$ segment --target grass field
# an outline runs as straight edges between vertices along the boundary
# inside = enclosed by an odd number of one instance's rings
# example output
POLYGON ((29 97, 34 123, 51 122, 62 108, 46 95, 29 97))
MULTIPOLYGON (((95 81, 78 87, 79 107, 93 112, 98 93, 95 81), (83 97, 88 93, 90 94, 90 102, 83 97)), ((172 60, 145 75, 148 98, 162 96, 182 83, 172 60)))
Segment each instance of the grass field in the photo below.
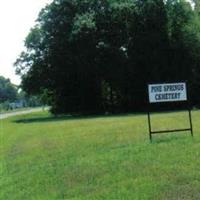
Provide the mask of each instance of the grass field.
MULTIPOLYGON (((24 115, 3 120, 1 120, 0 141, 0 200, 61 200, 65 199, 76 200, 93 200, 97 199, 108 200, 181 200, 200 199, 200 111, 192 112, 194 128, 194 138, 190 137, 190 133, 165 134, 153 136, 153 143, 149 142, 147 119, 147 115, 133 115, 79 118, 65 117, 55 118, 44 112, 24 115)), ((188 126, 187 113, 183 112, 176 112, 178 113, 153 114, 153 129, 178 128, 184 128, 188 126)))

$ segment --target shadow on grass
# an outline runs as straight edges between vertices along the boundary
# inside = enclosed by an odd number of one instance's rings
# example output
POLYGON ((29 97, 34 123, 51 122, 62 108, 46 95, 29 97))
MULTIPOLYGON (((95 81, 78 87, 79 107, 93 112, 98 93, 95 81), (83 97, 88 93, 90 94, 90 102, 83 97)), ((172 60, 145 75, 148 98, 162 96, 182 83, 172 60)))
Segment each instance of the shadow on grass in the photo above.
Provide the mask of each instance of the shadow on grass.
POLYGON ((146 113, 122 113, 124 114, 119 114, 99 115, 67 115, 55 116, 41 117, 39 117, 23 118, 16 120, 15 120, 12 122, 19 123, 45 123, 52 122, 63 121, 70 120, 68 121, 77 120, 86 120, 102 118, 107 118, 122 117, 133 116, 131 117, 143 115, 146 113))
MULTIPOLYGON (((12 122, 19 123, 44 123, 60 121, 71 120, 82 120, 89 119, 87 120, 94 119, 102 118, 127 117, 129 116, 134 117, 143 116, 147 114, 146 112, 129 112, 131 113, 127 113, 109 114, 89 115, 60 115, 56 116, 52 115, 45 117, 38 117, 22 118, 14 121, 12 122)), ((156 112, 151 114, 165 114, 169 113, 184 112, 182 111, 168 111, 164 112, 165 111, 161 112, 156 112)))
POLYGON ((188 139, 193 139, 193 138, 189 132, 184 132, 180 133, 167 133, 166 135, 162 134, 162 136, 158 136, 156 137, 155 135, 151 143, 152 144, 156 144, 169 143, 178 141, 182 141, 183 142, 187 140, 188 139))

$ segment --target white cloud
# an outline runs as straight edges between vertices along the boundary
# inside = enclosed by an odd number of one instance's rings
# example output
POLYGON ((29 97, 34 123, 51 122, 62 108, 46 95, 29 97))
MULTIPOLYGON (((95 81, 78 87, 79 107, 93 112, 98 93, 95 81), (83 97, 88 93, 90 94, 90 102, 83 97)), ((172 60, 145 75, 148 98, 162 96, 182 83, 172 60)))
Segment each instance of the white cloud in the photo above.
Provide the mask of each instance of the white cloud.
POLYGON ((34 26, 35 22, 40 11, 46 4, 51 2, 53 0, 16 0, 18 1, 12 0, 0 0, 0 28, 1 26, 0 33, 0 74, 6 77, 11 79, 13 83, 19 84, 20 80, 18 76, 15 75, 15 70, 13 64, 20 53, 23 49, 23 44, 25 38, 29 32, 30 28, 34 26))

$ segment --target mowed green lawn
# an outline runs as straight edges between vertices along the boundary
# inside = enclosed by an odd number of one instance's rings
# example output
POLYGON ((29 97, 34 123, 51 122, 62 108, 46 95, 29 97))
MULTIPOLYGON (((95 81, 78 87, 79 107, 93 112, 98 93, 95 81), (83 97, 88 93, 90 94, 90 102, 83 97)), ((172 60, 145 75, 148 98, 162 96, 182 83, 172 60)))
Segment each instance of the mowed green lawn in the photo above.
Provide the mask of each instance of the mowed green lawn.
MULTIPOLYGON (((154 136, 152 144, 149 141, 147 119, 147 115, 129 115, 98 117, 74 118, 67 117, 53 118, 47 112, 30 114, 11 118, 5 120, 1 120, 0 139, 0 200, 60 200, 64 199, 79 200, 92 200, 96 199, 109 200, 150 200, 188 200, 192 199, 196 200, 200 199, 200 111, 193 111, 194 138, 190 137, 190 133, 179 133, 163 134, 154 136)), ((179 112, 175 113, 156 114, 152 116, 153 130, 169 128, 184 128, 189 126, 187 119, 187 112, 179 112)))

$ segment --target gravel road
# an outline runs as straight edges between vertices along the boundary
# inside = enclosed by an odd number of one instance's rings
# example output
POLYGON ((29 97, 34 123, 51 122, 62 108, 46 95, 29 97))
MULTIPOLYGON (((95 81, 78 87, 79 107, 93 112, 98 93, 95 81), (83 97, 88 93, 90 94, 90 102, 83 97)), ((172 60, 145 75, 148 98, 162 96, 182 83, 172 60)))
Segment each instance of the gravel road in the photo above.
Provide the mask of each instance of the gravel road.
POLYGON ((22 111, 18 111, 9 113, 4 113, 0 114, 0 119, 4 119, 10 117, 19 115, 31 113, 35 112, 42 111, 42 108, 33 108, 31 109, 26 110, 22 111))

